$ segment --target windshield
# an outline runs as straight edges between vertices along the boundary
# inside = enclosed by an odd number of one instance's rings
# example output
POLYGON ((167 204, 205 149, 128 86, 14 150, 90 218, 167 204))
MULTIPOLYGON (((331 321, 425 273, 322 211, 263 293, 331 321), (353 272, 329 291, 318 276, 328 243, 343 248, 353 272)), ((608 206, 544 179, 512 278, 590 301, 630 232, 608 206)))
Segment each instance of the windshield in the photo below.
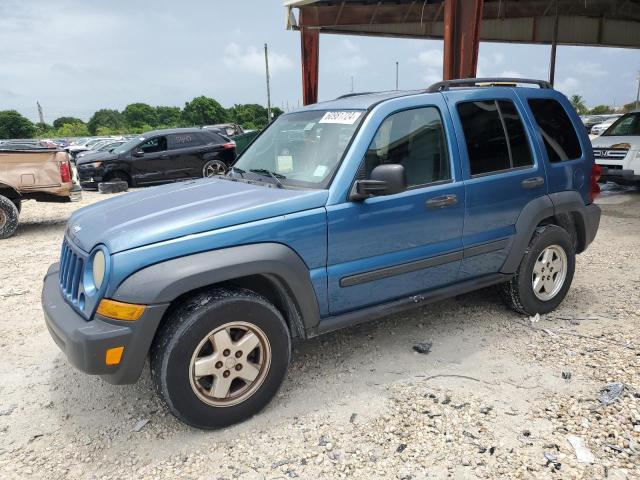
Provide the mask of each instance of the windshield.
POLYGON ((614 122, 601 136, 640 136, 640 112, 635 112, 633 113, 625 114, 614 122))
POLYGON ((234 165, 235 171, 231 171, 229 175, 234 175, 241 169, 244 175, 250 174, 286 186, 313 188, 326 188, 344 155, 345 151, 364 116, 364 111, 347 110, 339 111, 314 110, 294 113, 280 116, 260 135, 242 155, 234 165))

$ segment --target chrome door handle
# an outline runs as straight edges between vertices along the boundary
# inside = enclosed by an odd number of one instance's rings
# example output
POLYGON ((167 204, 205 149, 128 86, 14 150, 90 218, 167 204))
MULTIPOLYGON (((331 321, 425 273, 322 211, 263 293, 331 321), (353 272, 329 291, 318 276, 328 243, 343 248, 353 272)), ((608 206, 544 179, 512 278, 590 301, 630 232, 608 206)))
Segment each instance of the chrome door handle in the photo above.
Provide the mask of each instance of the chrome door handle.
POLYGON ((432 198, 426 201, 426 208, 431 209, 443 208, 449 206, 455 205, 458 203, 457 196, 458 195, 452 194, 441 196, 432 198))
POLYGON ((538 187, 544 185, 544 178, 542 177, 533 177, 523 180, 521 183, 522 187, 526 189, 530 189, 538 187))

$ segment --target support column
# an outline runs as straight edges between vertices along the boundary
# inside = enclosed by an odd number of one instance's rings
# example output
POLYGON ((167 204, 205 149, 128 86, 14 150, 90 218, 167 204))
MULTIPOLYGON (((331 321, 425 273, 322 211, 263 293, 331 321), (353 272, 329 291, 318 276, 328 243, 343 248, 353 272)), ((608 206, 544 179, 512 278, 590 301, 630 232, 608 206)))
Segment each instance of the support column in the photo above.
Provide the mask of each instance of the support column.
POLYGON ((479 45, 479 37, 483 6, 483 0, 445 0, 444 15, 444 55, 443 76, 444 80, 475 77, 476 75, 479 45))
POLYGON ((318 97, 318 75, 319 53, 319 30, 317 27, 317 15, 314 7, 300 9, 300 18, 299 22, 301 35, 301 52, 302 74, 303 104, 305 105, 317 103, 318 97))

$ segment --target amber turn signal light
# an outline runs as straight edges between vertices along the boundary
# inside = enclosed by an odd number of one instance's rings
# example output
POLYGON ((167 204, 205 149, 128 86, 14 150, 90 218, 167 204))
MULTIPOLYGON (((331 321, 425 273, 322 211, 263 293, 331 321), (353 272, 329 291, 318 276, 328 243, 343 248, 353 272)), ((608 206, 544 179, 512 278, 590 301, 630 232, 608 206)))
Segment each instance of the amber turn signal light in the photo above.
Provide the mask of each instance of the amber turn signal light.
POLYGON ((127 321, 134 321, 139 319, 145 311, 145 305, 140 305, 120 302, 109 299, 102 299, 98 307, 97 312, 100 315, 113 319, 127 321))

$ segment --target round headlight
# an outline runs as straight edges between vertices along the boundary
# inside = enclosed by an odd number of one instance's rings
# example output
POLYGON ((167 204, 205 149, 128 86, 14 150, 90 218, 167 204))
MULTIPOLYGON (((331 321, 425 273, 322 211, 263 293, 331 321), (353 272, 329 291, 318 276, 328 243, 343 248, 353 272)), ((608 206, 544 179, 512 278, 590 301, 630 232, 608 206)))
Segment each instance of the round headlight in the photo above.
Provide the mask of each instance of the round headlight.
POLYGON ((93 281, 95 286, 98 291, 101 287, 104 279, 106 266, 106 261, 104 253, 102 250, 98 250, 93 257, 92 267, 93 281))

